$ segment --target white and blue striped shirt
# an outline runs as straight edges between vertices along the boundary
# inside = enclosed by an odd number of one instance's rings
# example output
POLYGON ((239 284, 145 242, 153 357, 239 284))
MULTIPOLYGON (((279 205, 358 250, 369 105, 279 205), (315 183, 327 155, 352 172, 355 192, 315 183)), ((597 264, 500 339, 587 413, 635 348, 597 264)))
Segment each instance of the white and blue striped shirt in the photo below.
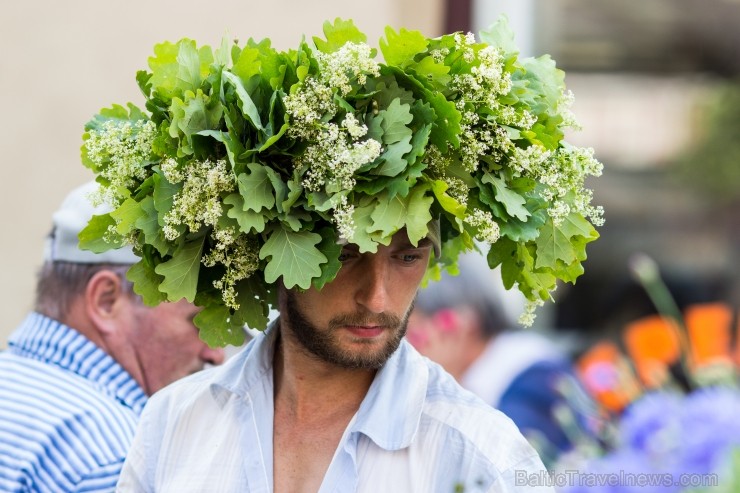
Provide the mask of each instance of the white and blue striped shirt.
POLYGON ((34 491, 39 492, 94 492, 113 491, 147 396, 135 380, 109 355, 75 330, 37 313, 31 313, 10 337, 8 349, 0 354, 0 492, 34 491))
MULTIPOLYGON (((509 419, 460 386, 437 365, 422 357, 404 340, 400 347, 378 373, 359 409, 347 427, 321 485, 320 493, 453 493, 463 486, 465 493, 511 493, 552 492, 546 484, 538 485, 525 479, 547 474, 539 457, 509 419)), ((157 394, 147 404, 119 481, 119 491, 129 493, 179 493, 183 492, 266 493, 273 491, 273 384, 272 359, 277 331, 273 328, 258 336, 240 353, 223 365, 180 380, 157 394)))

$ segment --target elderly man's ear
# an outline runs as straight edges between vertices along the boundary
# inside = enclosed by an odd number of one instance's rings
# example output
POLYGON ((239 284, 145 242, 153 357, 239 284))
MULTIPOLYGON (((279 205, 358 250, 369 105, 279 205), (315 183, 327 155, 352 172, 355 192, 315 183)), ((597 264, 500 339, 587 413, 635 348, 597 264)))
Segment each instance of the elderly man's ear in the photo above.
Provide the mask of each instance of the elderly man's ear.
POLYGON ((105 333, 115 331, 123 310, 130 310, 131 296, 125 289, 120 275, 110 270, 102 270, 95 273, 88 282, 85 291, 85 305, 86 315, 99 331, 105 333))

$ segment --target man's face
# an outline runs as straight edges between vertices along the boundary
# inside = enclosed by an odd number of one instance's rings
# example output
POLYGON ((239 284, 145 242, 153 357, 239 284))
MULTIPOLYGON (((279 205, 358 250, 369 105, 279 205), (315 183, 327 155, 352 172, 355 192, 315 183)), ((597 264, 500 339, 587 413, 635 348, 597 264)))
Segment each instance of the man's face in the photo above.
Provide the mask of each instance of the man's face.
POLYGON ((184 300, 172 303, 163 303, 155 307, 147 307, 137 300, 131 299, 131 314, 129 332, 131 346, 141 372, 144 389, 149 395, 176 380, 202 369, 206 363, 221 364, 224 359, 223 348, 211 349, 199 338, 198 330, 193 323, 193 319, 200 309, 184 300))
POLYGON ((309 354, 326 362, 345 368, 378 369, 397 348, 405 332, 408 315, 418 287, 428 264, 431 246, 425 239, 416 247, 412 246, 403 230, 394 236, 389 246, 379 246, 377 253, 360 253, 356 245, 347 245, 342 252, 342 266, 336 278, 318 291, 312 287, 304 292, 287 291, 281 313, 281 321, 284 337, 292 339, 309 354))

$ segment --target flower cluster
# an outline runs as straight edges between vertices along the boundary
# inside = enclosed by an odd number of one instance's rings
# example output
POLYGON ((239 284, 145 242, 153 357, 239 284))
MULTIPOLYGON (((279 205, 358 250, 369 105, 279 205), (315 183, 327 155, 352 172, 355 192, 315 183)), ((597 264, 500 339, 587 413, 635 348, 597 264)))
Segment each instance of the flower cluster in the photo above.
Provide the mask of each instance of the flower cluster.
POLYGON ((146 120, 126 121, 106 120, 95 131, 91 132, 89 137, 84 144, 84 150, 94 169, 100 170, 100 177, 107 181, 107 186, 99 188, 99 196, 93 198, 95 203, 110 203, 117 206, 126 198, 119 194, 121 190, 132 188, 138 181, 144 180, 148 173, 146 168, 152 154, 152 144, 157 130, 154 122, 146 120))
POLYGON ((629 323, 622 332, 622 350, 612 341, 601 341, 586 352, 578 361, 578 372, 585 388, 593 398, 591 436, 582 435, 576 448, 559 459, 558 470, 577 470, 580 474, 562 488, 563 493, 599 492, 626 493, 644 490, 683 493, 736 491, 740 479, 740 424, 737 419, 740 409, 740 383, 737 378, 739 362, 730 343, 734 314, 729 305, 719 302, 690 305, 681 314, 662 282, 654 262, 644 256, 633 260, 634 273, 655 302, 660 314, 647 316, 629 323), (596 477, 609 479, 595 484, 577 480, 596 477))
POLYGON ((215 50, 188 39, 156 45, 149 69, 136 76, 150 114, 132 105, 104 109, 86 127, 83 162, 96 173, 113 212, 88 226, 82 246, 99 250, 128 240, 143 257, 129 275, 148 303, 185 298, 204 307, 195 321, 214 344, 238 343, 242 324, 263 328, 269 308, 274 308, 277 286, 321 289, 339 270, 339 240, 353 242, 363 252, 373 252, 402 229, 414 244, 425 237, 432 222, 440 224, 442 254, 432 261, 431 277, 444 268, 453 268, 458 255, 481 242, 490 243, 489 266, 503 265, 505 286, 521 289, 533 308, 549 298, 558 281, 573 282, 580 273, 587 243, 596 239, 602 213, 583 184, 586 176, 599 174, 600 166, 589 151, 567 146, 562 128, 573 124, 562 74, 548 57, 519 59, 508 27, 503 19, 477 39, 471 34, 455 33, 430 39, 415 31, 387 29, 379 43, 383 64, 352 22, 339 19, 324 25, 325 38, 301 43, 297 50, 276 51, 269 41, 226 44, 215 50))
POLYGON ((171 240, 177 239, 181 233, 179 226, 186 225, 190 231, 199 231, 203 225, 214 227, 223 213, 220 193, 233 191, 235 184, 233 177, 229 171, 225 160, 212 161, 207 159, 202 161, 198 160, 189 161, 186 165, 181 168, 173 158, 162 161, 162 172, 167 181, 172 184, 184 183, 182 187, 174 196, 172 207, 164 216, 163 232, 166 239, 171 240))

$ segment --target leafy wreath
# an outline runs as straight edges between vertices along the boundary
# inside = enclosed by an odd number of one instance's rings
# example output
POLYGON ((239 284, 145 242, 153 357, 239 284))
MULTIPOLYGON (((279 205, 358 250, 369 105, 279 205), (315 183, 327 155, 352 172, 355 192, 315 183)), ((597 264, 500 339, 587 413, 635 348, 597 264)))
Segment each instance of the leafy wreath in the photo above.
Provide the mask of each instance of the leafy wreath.
POLYGON ((297 50, 277 51, 267 39, 242 45, 226 40, 216 49, 187 40, 156 45, 147 71, 139 71, 136 79, 146 99, 146 113, 132 104, 104 109, 87 124, 81 158, 102 186, 95 201, 109 203, 112 213, 94 217, 80 235, 80 247, 99 252, 130 243, 141 258, 127 273, 136 291, 150 305, 184 298, 204 308, 194 320, 209 345, 240 344, 244 327, 265 328, 270 307, 275 305, 278 279, 288 288, 320 288, 338 274, 341 239, 357 244, 362 252, 373 252, 403 227, 414 244, 427 235, 430 222, 440 221, 442 254, 432 260, 428 274, 434 278, 443 267, 454 271, 458 253, 477 248, 477 241, 489 244, 488 263, 493 268, 499 265, 507 289, 516 285, 532 304, 525 318, 531 318, 535 306, 548 299, 558 280, 573 282, 582 272, 586 244, 599 236, 594 227, 602 224, 602 208, 591 205, 592 191, 584 187, 584 178, 602 172, 592 150, 567 145, 562 130, 577 124, 568 109, 572 98, 564 84, 564 74, 548 56, 520 59, 504 17, 479 37, 459 32, 430 39, 415 31, 387 29, 379 44, 383 63, 351 20, 324 23, 324 37, 301 42, 297 50))

